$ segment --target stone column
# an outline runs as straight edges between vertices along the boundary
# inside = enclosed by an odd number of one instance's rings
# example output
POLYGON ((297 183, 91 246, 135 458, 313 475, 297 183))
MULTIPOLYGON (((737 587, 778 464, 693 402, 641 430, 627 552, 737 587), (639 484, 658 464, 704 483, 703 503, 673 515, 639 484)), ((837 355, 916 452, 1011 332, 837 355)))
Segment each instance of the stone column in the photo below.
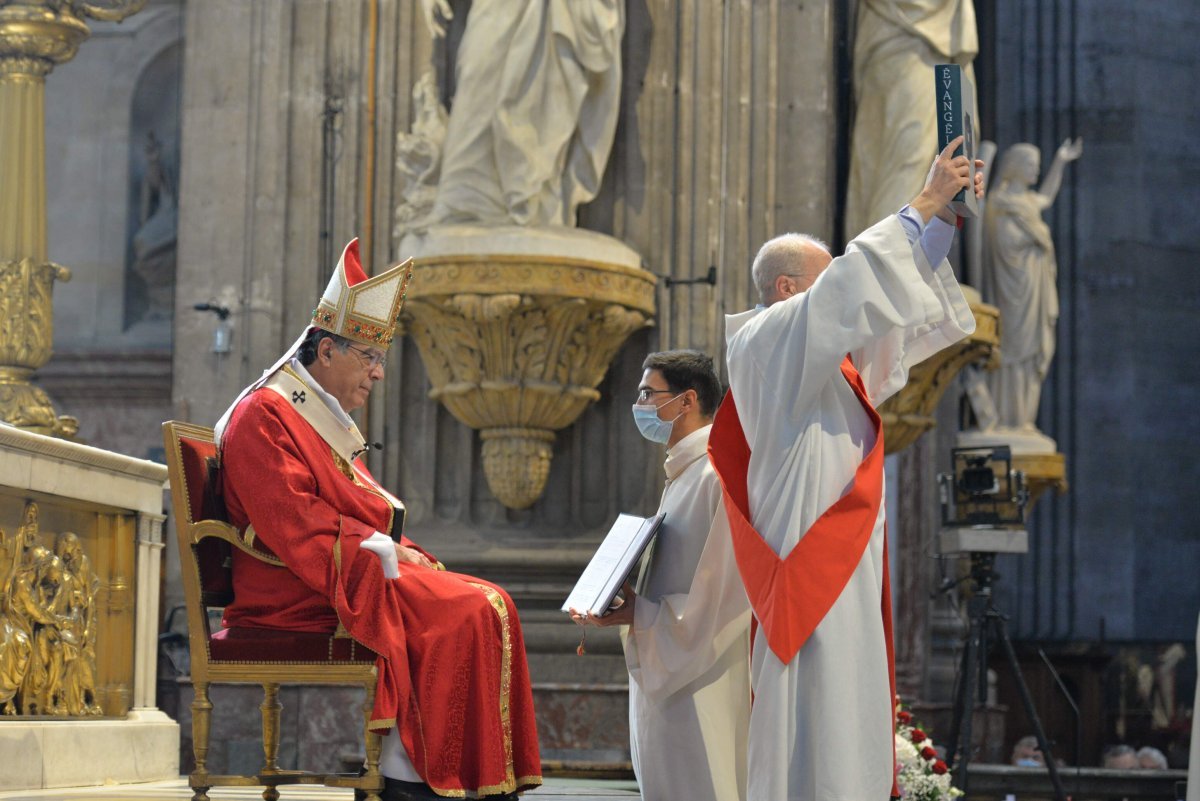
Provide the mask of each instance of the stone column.
POLYGON ((162 551, 164 547, 162 532, 165 516, 141 511, 137 518, 137 595, 135 617, 134 648, 135 657, 132 707, 134 711, 156 708, 156 691, 160 594, 156 591, 160 581, 162 551))

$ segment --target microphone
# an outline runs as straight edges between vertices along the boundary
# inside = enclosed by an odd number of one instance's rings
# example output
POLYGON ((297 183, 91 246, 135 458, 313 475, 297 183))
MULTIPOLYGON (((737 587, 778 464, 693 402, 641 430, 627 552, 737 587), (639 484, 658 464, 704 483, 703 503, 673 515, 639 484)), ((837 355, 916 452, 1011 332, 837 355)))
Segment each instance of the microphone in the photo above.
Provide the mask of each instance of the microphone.
POLYGON ((369 443, 369 445, 377 450, 381 450, 385 447, 382 443, 378 442, 369 443))

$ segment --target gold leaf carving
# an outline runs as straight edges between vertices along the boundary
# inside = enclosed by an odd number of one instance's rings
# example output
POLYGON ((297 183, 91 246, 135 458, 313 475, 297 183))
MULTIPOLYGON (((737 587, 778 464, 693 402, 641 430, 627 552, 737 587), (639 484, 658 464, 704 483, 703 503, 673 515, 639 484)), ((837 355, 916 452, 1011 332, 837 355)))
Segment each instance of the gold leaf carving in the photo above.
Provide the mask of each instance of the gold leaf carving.
POLYGON ((54 263, 40 263, 27 259, 0 262, 0 418, 14 425, 48 435, 71 438, 77 432, 78 424, 74 418, 56 416, 50 400, 43 390, 29 383, 33 372, 50 360, 53 337, 52 312, 53 282, 70 280, 70 270, 54 263))
POLYGON ((37 504, 27 501, 21 523, 11 540, 0 528, 0 712, 9 715, 93 716, 103 714, 96 697, 96 599, 99 581, 77 535, 68 531, 52 538, 53 548, 46 548, 39 528, 37 504))

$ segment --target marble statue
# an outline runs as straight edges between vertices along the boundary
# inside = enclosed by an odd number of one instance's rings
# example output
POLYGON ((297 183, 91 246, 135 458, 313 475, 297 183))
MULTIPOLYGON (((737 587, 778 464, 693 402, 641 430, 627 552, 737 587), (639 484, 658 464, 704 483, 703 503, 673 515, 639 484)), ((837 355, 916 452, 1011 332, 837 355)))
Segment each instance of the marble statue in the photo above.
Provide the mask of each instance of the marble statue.
POLYGON ((439 88, 430 74, 414 86, 414 122, 410 133, 397 136, 397 168, 404 179, 403 198, 394 215, 398 258, 417 258, 420 271, 404 310, 437 398, 459 421, 481 432, 483 469, 493 496, 509 509, 528 509, 546 488, 556 431, 569 427, 600 394, 595 390, 621 343, 650 322, 654 312, 653 277, 643 269, 641 255, 613 236, 575 227, 577 208, 597 195, 614 139, 620 104, 624 0, 422 0, 426 23, 453 63, 439 88), (448 116, 440 104, 448 98, 448 116))
POLYGON ((440 102, 435 78, 432 72, 426 72, 418 80, 412 90, 414 120, 410 132, 398 132, 396 144, 396 168, 403 179, 402 202, 396 207, 394 235, 398 241, 411 229, 420 225, 429 218, 436 200, 441 161, 441 153, 447 130, 447 112, 440 102))
POLYGON ((971 64, 979 49, 973 0, 863 0, 859 5, 853 67, 855 103, 855 118, 851 146, 851 164, 845 214, 845 233, 847 240, 896 211, 921 189, 936 151, 935 86, 933 64, 954 63, 961 65, 967 78, 975 82, 971 64))
POLYGON ((145 317, 152 319, 169 319, 173 313, 178 216, 175 187, 169 171, 162 159, 162 146, 154 133, 149 132, 145 146, 146 170, 141 184, 139 226, 132 240, 133 270, 145 280, 149 303, 145 317))
POLYGON ((1041 185, 1034 189, 1040 170, 1040 151, 1027 142, 1013 145, 1005 153, 999 165, 996 179, 987 196, 984 217, 983 263, 981 273, 983 299, 999 308, 1001 324, 1001 367, 987 376, 990 394, 995 407, 997 428, 1040 436, 1035 424, 1041 388, 1055 351, 1056 324, 1059 310, 1056 282, 1057 269, 1055 251, 1049 228, 1041 214, 1055 202, 1066 164, 1079 158, 1082 152, 1082 139, 1067 140, 1059 147, 1054 160, 1041 185))
MULTIPOLYGON (((621 86, 620 47, 624 26, 624 0, 554 0, 532 3, 521 0, 472 0, 454 66, 454 91, 444 143, 436 196, 427 224, 461 223, 574 226, 577 207, 597 195, 615 134, 621 86)), ((442 37, 453 11, 447 0, 421 0, 432 36, 442 37)))

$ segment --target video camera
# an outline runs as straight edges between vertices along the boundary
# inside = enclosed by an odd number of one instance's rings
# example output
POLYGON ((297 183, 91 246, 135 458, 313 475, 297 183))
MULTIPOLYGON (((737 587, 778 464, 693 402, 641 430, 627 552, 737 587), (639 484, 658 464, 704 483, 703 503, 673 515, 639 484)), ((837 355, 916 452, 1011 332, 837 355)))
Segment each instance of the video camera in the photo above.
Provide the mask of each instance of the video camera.
POLYGON ((938 475, 943 528, 939 535, 939 553, 984 552, 1024 553, 1028 551, 1028 535, 1024 528, 1024 512, 1029 498, 1024 473, 1012 469, 1012 455, 1009 446, 985 446, 952 449, 952 472, 938 475))

